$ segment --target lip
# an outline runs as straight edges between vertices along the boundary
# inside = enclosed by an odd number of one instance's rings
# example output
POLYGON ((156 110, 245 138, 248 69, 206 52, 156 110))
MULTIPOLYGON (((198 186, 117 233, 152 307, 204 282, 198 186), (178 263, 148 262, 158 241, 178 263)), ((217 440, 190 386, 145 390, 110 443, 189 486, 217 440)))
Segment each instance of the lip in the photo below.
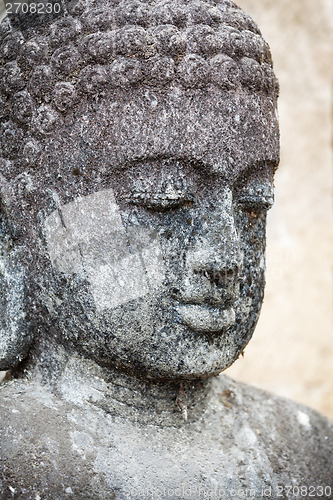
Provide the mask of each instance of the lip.
POLYGON ((176 304, 176 310, 180 316, 183 323, 191 329, 203 333, 212 333, 224 331, 235 323, 235 311, 233 307, 231 307, 224 309, 217 307, 213 307, 203 304, 176 304))

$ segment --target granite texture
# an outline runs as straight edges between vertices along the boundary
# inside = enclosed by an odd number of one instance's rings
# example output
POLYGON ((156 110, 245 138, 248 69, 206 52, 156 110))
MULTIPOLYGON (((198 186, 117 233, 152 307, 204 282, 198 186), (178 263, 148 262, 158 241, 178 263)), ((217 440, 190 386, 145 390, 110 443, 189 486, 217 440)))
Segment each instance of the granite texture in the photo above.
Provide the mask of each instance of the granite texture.
POLYGON ((308 408, 221 376, 211 381, 206 397, 189 405, 189 420, 185 423, 180 413, 171 414, 173 405, 158 414, 152 406, 136 408, 133 401, 120 402, 107 412, 103 407, 101 396, 103 389, 101 379, 91 377, 87 392, 87 381, 83 379, 85 395, 74 396, 73 389, 77 390, 80 383, 69 367, 59 387, 62 397, 56 396, 39 383, 32 381, 28 384, 15 381, 15 390, 10 385, 2 389, 1 412, 3 425, 7 428, 2 437, 2 458, 4 479, 1 499, 17 498, 27 500, 41 498, 47 500, 62 499, 103 500, 194 499, 252 498, 257 499, 293 499, 311 498, 313 492, 320 498, 332 498, 332 442, 333 424, 316 412, 308 408), (327 494, 321 494, 321 487, 325 490, 327 494), (68 397, 73 394, 73 402, 68 397))
POLYGON ((283 480, 312 486, 315 479, 325 487, 332 476, 327 451, 333 437, 330 422, 313 413, 313 429, 304 411, 292 404, 275 399, 262 421, 255 415, 266 397, 250 389, 221 387, 212 377, 227 368, 240 355, 252 336, 261 308, 264 287, 266 214, 273 202, 273 176, 279 161, 279 136, 276 106, 278 88, 268 47, 255 23, 229 0, 217 2, 114 1, 70 3, 62 14, 32 21, 22 15, 4 19, 1 25, 1 242, 1 369, 12 370, 2 391, 4 404, 1 419, 4 423, 3 492, 21 498, 68 498, 149 498, 149 494, 137 491, 146 482, 167 487, 189 481, 197 488, 215 484, 222 488, 249 486, 276 489, 283 480), (229 435, 237 419, 224 420, 224 408, 232 409, 238 389, 244 402, 237 414, 240 421, 250 420, 249 427, 229 435), (309 435, 305 446, 301 432, 279 422, 285 406, 287 414, 303 413, 302 421, 309 435), (310 439, 318 440, 309 465, 303 462, 310 439), (278 445, 286 459, 273 468, 278 445), (289 456, 301 461, 293 471, 289 456), (264 434, 260 447, 253 431, 264 434), (156 447, 152 453, 144 451, 152 441, 156 447), (276 433, 276 442, 270 444, 268 436, 276 433), (168 450, 167 443, 175 443, 177 450, 168 450), (239 462, 247 473, 240 474, 239 462), (238 453, 239 463, 230 457, 238 453))

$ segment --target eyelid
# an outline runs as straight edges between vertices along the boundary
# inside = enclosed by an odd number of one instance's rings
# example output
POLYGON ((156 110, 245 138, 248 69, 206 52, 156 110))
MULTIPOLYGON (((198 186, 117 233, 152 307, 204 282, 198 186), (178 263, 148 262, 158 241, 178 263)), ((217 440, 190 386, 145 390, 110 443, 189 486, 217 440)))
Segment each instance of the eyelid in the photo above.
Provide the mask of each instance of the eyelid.
POLYGON ((131 204, 143 207, 150 210, 165 211, 192 205, 194 201, 194 196, 187 193, 182 193, 175 197, 170 197, 163 195, 153 195, 137 193, 131 197, 126 200, 131 204))
POLYGON ((193 205, 195 198, 192 193, 182 192, 175 193, 171 194, 161 193, 135 192, 123 199, 130 205, 140 206, 146 209, 154 211, 162 211, 173 210, 184 207, 189 207, 193 205))
POLYGON ((272 208, 274 201, 274 196, 242 196, 237 199, 237 203, 241 206, 241 208, 247 211, 252 211, 265 212, 272 208))
POLYGON ((245 187, 238 192, 236 196, 237 202, 243 210, 250 211, 265 212, 269 210, 273 205, 274 201, 274 189, 272 183, 255 183, 251 185, 246 187, 245 187))

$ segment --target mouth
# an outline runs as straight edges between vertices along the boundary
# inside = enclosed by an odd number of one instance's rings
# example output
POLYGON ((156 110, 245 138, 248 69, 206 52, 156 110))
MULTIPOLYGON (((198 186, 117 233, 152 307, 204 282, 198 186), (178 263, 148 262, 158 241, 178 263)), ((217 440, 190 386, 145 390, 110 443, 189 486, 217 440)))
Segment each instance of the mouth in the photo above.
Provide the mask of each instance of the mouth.
POLYGON ((203 304, 176 304, 176 309, 183 323, 191 329, 198 332, 205 333, 223 332, 224 331, 235 323, 235 311, 233 307, 231 307, 224 309, 217 307, 213 307, 203 304))

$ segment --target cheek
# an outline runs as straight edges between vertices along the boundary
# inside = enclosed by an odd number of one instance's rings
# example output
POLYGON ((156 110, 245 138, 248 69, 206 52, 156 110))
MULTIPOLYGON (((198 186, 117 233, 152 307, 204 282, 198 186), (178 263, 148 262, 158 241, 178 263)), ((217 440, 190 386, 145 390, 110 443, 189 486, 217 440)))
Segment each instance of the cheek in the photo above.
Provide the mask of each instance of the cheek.
POLYGON ((151 276, 151 291, 155 290, 166 284, 169 285, 178 280, 184 269, 187 251, 193 228, 193 218, 190 213, 185 211, 165 213, 151 213, 143 210, 127 214, 124 218, 126 221, 126 232, 129 238, 131 248, 139 252, 143 248, 143 254, 146 255, 145 260, 150 263, 151 268, 153 272, 151 276))
POLYGON ((165 277, 164 261, 158 232, 141 224, 134 224, 120 211, 113 194, 112 190, 105 190, 83 198, 78 199, 71 203, 60 207, 46 219, 44 228, 49 257, 55 270, 66 275, 74 275, 86 280, 89 284, 89 290, 94 300, 96 310, 100 313, 106 310, 112 310, 126 303, 143 297, 160 287, 165 277))
POLYGON ((256 217, 252 217, 246 213, 240 213, 236 218, 241 249, 244 257, 244 263, 240 278, 240 294, 241 302, 247 306, 246 311, 242 311, 242 316, 248 316, 248 321, 253 322, 250 312, 254 314, 258 314, 262 303, 265 280, 265 237, 266 217, 265 213, 256 217))
POLYGON ((266 214, 252 215, 244 211, 238 210, 235 215, 235 220, 241 248, 248 267, 253 270, 259 265, 261 267, 265 265, 262 261, 265 255, 266 237, 266 214))

